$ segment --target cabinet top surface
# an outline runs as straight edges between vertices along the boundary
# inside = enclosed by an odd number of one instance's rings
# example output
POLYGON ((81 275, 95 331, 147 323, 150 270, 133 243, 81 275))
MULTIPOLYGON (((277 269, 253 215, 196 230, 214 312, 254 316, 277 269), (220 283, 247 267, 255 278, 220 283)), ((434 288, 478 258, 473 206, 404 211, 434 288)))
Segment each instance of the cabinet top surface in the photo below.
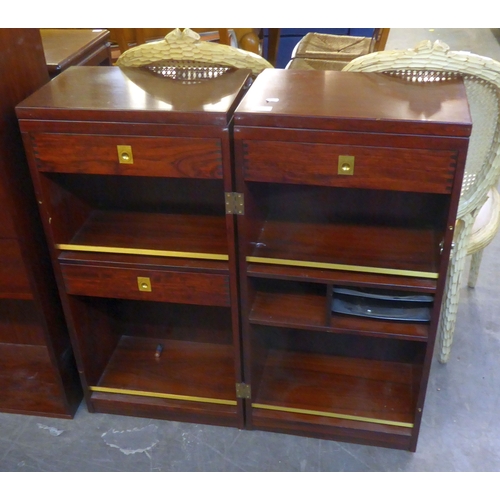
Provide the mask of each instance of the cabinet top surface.
POLYGON ((75 66, 67 69, 18 105, 16 111, 20 119, 99 121, 128 121, 150 123, 227 124, 237 103, 242 95, 249 73, 245 70, 236 70, 217 78, 195 83, 187 83, 158 76, 143 69, 134 68, 75 66))
POLYGON ((274 127, 372 131, 379 132, 395 132, 406 133, 469 136, 471 128, 471 120, 464 86, 462 80, 453 80, 435 83, 409 83, 397 77, 375 73, 353 73, 333 71, 310 71, 270 69, 261 73, 236 109, 235 125, 274 127))

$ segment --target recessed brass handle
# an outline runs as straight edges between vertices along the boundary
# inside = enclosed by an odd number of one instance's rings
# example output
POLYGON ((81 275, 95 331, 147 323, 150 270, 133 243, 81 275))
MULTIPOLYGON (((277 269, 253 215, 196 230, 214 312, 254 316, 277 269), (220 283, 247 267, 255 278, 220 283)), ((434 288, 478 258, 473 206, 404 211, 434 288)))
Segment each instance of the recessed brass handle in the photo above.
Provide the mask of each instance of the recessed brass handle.
POLYGON ((125 145, 118 145, 117 147, 118 159, 119 163, 124 164, 133 164, 133 159, 132 150, 131 146, 125 145))
POLYGON ((340 155, 338 159, 338 175, 353 175, 354 173, 354 156, 350 156, 340 155))
POLYGON ((151 278, 145 277, 138 277, 137 279, 138 287, 139 291, 144 292, 151 292, 152 290, 150 279, 151 278))

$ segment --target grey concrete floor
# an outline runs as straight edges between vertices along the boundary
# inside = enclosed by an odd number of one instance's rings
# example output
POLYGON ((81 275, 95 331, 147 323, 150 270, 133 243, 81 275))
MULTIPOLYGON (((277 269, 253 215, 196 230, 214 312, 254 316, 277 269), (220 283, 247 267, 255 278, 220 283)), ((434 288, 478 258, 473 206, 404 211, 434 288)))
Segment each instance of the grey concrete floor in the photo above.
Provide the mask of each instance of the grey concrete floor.
MULTIPOLYGON (((0 471, 233 471, 237 472, 284 471, 372 471, 500 471, 500 366, 500 236, 485 251, 477 289, 462 288, 454 345, 449 363, 443 366, 435 360, 432 367, 418 446, 416 453, 280 434, 103 414, 89 414, 83 403, 73 420, 0 414, 0 471)), ((393 29, 386 49, 411 47, 422 39, 442 39, 454 49, 468 50, 500 60, 500 47, 492 31, 485 29, 393 29)))

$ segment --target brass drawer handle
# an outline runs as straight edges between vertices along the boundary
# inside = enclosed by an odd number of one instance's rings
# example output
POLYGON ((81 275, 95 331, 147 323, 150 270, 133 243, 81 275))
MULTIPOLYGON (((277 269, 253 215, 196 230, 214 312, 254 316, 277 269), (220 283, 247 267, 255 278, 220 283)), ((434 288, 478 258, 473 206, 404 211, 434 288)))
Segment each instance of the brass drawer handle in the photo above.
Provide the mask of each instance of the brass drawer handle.
POLYGON ((350 156, 340 155, 338 159, 338 175, 353 175, 354 173, 354 156, 350 156))
POLYGON ((138 277, 137 279, 138 287, 139 291, 144 292, 151 292, 152 290, 150 279, 151 278, 145 277, 138 277))
POLYGON ((117 147, 118 159, 119 163, 124 164, 132 164, 134 163, 133 159, 132 150, 131 146, 125 145, 118 145, 117 147))

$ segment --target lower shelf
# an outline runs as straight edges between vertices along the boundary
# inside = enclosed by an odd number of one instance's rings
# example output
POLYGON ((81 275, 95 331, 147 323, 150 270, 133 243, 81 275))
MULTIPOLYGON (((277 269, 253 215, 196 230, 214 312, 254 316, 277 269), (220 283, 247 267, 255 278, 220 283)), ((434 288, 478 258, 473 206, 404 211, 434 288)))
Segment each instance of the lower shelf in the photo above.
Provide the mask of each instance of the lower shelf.
POLYGON ((89 399, 91 411, 219 425, 242 427, 242 404, 236 400, 234 355, 232 346, 220 344, 123 336, 114 351, 98 383, 89 387, 89 399), (157 348, 162 345, 161 354, 157 357, 157 348))
POLYGON ((301 353, 282 350, 270 350, 265 361, 259 386, 253 395, 252 408, 263 409, 320 418, 323 423, 326 416, 334 427, 341 420, 346 420, 411 429, 413 425, 415 410, 415 380, 419 380, 414 372, 419 370, 419 366, 400 362, 373 360, 308 353, 301 353))
POLYGON ((322 439, 330 439, 338 441, 398 449, 409 451, 414 451, 413 438, 414 430, 409 428, 349 420, 337 419, 264 409, 252 408, 251 412, 252 416, 252 429, 311 437, 322 439))
POLYGON ((243 428, 242 409, 241 402, 237 406, 205 403, 201 403, 193 401, 183 401, 172 399, 164 399, 145 396, 131 396, 123 394, 118 394, 99 392, 92 392, 90 397, 91 405, 91 411, 138 417, 173 420, 194 423, 243 428))
POLYGON ((92 391, 184 401, 201 402, 232 406, 237 405, 235 389, 235 372, 232 346, 225 345, 161 339, 142 338, 122 336, 97 385, 89 387, 92 391))

